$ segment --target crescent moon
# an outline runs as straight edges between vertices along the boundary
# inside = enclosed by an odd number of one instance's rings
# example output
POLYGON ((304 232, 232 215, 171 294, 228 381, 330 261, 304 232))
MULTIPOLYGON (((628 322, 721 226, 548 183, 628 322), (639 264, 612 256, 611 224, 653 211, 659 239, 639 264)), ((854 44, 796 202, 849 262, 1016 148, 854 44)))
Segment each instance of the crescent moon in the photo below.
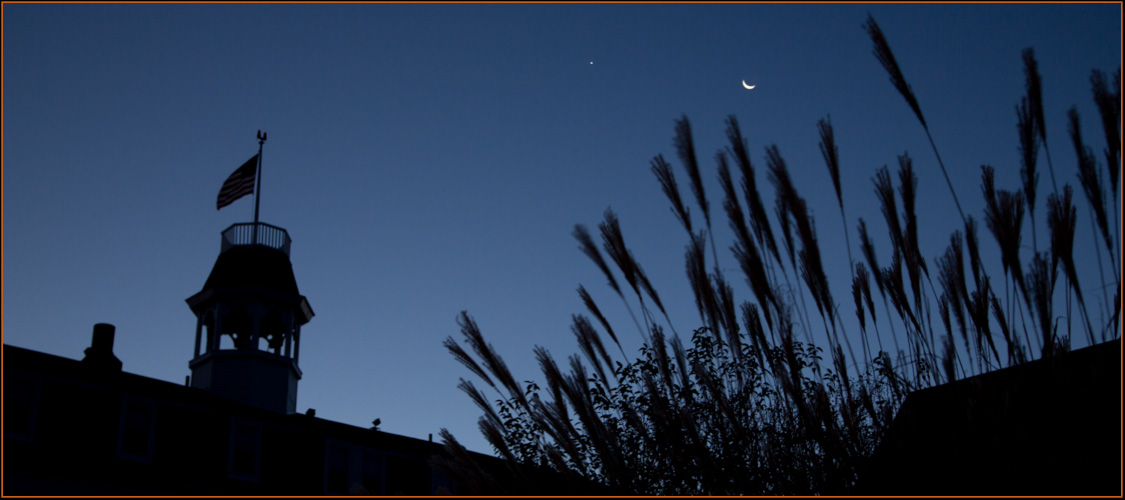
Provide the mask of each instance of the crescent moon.
POLYGON ((742 84, 746 89, 754 89, 755 87, 755 85, 748 85, 743 79, 742 84))

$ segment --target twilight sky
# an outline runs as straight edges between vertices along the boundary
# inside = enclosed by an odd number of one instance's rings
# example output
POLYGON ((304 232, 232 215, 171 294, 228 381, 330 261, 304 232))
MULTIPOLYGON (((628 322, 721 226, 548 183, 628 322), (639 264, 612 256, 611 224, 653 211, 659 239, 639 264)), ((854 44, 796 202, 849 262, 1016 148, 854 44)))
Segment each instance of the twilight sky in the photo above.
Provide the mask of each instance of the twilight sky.
MULTIPOLYGON (((459 377, 477 380, 440 345, 447 335, 461 340, 455 316, 467 309, 519 379, 541 380, 531 349, 542 344, 560 360, 577 351, 569 315, 585 312, 575 290, 583 283, 610 318, 631 355, 641 338, 600 271, 578 249, 570 230, 580 222, 595 232, 607 206, 617 211, 627 243, 650 277, 681 336, 701 325, 683 267, 685 236, 648 165, 657 153, 669 160, 697 222, 700 213, 672 144, 674 120, 685 114, 692 122, 722 261, 740 301, 753 298, 731 254, 713 155, 726 145, 723 120, 735 114, 749 143, 760 192, 772 214, 773 190, 766 177, 765 147, 776 143, 813 214, 834 298, 857 336, 840 215, 818 144, 816 121, 831 114, 839 150, 850 239, 858 259, 857 218, 865 218, 884 266, 890 261, 890 245, 871 182, 876 169, 909 152, 919 179, 920 247, 931 264, 961 224, 925 133, 877 60, 862 25, 869 11, 880 25, 915 93, 966 213, 983 222, 980 164, 996 166, 998 189, 1020 188, 1015 106, 1025 91, 1021 49, 1034 47, 1043 81, 1049 150, 1058 182, 1074 185, 1079 220, 1075 249, 1093 320, 1105 318, 1101 283, 1114 281, 1105 254, 1100 278, 1086 199, 1077 181, 1075 154, 1066 133, 1066 110, 1077 105, 1085 140, 1101 160, 1105 141, 1088 82, 1093 68, 1111 75, 1121 66, 1121 4, 927 5, 724 4, 570 5, 206 4, 4 4, 3 17, 3 342, 80 360, 98 321, 117 325, 115 352, 129 372, 183 384, 192 352, 195 319, 184 300, 200 290, 218 254, 221 230, 253 218, 253 196, 214 210, 222 180, 257 151, 256 130, 269 132, 263 156, 261 220, 288 229, 297 283, 317 314, 303 330, 298 412, 313 407, 324 418, 367 427, 378 416, 385 431, 424 439, 445 426, 472 450, 492 451, 476 429, 479 412, 456 387, 459 377)), ((1039 250, 1046 250, 1045 202, 1051 178, 1041 149, 1036 223, 1039 250)), ((1003 279, 996 242, 981 222, 981 250, 995 280, 1003 279)), ((1026 219, 1021 257, 1026 264, 1034 246, 1026 219)), ((1074 335, 1074 349, 1087 345, 1086 335, 1074 335)))

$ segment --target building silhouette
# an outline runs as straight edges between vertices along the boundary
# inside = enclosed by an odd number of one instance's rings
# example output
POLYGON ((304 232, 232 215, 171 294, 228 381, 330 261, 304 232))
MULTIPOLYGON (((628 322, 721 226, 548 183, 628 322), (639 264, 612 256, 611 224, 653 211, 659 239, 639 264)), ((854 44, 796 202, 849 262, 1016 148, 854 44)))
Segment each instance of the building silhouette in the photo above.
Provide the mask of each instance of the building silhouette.
MULTIPOLYGON (((307 298, 299 293, 289 256, 290 238, 285 230, 265 223, 235 224, 222 232, 222 248, 203 289, 186 300, 197 319, 190 377, 181 385, 128 373, 113 352, 115 326, 102 323, 94 325, 92 343, 79 361, 13 346, 3 345, 4 383, 4 495, 416 495, 519 492, 515 477, 500 458, 469 452, 481 471, 472 482, 437 465, 451 461, 442 444, 403 436, 321 419, 314 412, 296 413, 302 328, 315 316, 307 298)), ((550 474, 536 476, 539 492, 568 492, 573 486, 550 474)))
POLYGON ((1113 340, 913 392, 906 397, 885 436, 863 468, 856 494, 876 496, 921 495, 944 496, 1044 495, 1049 496, 1094 495, 1121 496, 1122 461, 1121 392, 1121 340, 1113 340))

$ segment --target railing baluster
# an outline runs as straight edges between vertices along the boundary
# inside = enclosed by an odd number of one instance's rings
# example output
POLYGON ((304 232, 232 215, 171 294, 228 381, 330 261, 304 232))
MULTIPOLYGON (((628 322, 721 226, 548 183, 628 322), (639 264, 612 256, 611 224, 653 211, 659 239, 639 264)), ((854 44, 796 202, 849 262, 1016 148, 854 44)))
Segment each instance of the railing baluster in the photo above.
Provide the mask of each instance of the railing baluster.
MULTIPOLYGON (((254 239, 255 227, 253 223, 238 223, 229 227, 222 232, 221 253, 233 247, 238 246, 254 245, 254 239)), ((281 228, 264 223, 259 223, 257 227, 257 243, 268 247, 280 250, 289 255, 291 241, 286 230, 281 228)))

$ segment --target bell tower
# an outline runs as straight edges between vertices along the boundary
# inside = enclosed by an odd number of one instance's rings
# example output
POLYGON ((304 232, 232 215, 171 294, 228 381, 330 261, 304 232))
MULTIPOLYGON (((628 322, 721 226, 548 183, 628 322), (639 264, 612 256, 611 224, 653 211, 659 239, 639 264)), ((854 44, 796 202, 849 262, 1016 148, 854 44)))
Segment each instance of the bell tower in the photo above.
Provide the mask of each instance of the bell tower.
POLYGON ((202 290, 185 300, 197 318, 193 358, 189 363, 192 372, 191 386, 234 400, 281 413, 294 413, 296 408, 297 384, 302 375, 298 363, 302 328, 314 315, 307 299, 299 293, 289 256, 291 240, 286 230, 269 224, 258 222, 234 224, 222 232, 221 251, 202 290))

